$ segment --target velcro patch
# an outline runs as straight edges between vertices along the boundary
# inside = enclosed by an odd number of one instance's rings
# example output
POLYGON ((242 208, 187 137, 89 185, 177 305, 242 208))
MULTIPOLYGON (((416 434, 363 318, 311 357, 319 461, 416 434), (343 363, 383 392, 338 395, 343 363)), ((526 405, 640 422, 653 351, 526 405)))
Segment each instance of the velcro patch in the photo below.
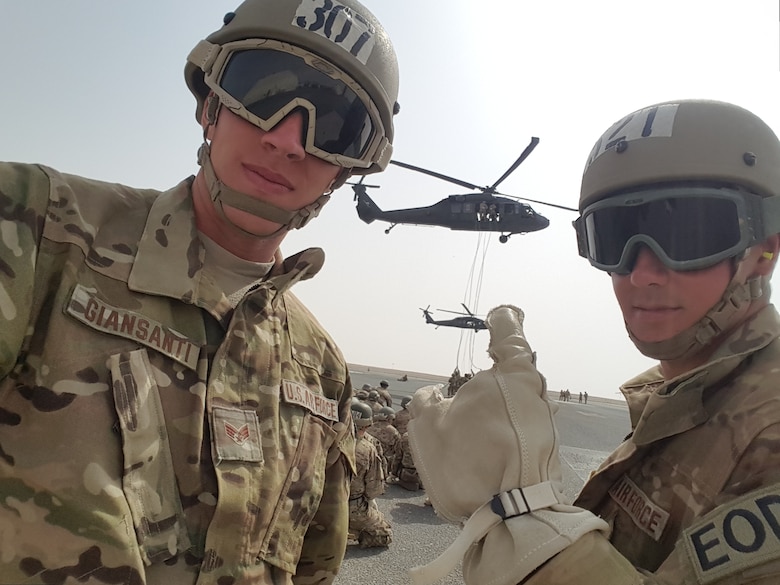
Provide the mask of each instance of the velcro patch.
POLYGON ((138 313, 110 305, 98 298, 94 291, 81 285, 76 285, 66 308, 68 314, 95 329, 135 341, 153 349, 171 358, 194 371, 199 358, 200 346, 171 328, 138 313))
POLYGON ((263 456, 260 441, 259 421, 256 412, 252 410, 234 409, 222 407, 214 407, 212 411, 212 418, 213 422, 212 433, 214 439, 218 461, 228 460, 263 463, 263 456))
POLYGON ((717 508, 682 532, 689 558, 697 574, 700 583, 707 584, 773 560, 780 558, 780 484, 757 490, 717 508))
POLYGON ((656 541, 659 541, 669 518, 669 513, 652 501, 634 482, 624 475, 609 490, 609 495, 631 518, 636 525, 656 541))
POLYGON ((304 385, 286 379, 282 381, 282 396, 285 402, 301 406, 314 414, 334 422, 339 422, 338 411, 338 402, 316 393, 304 385))

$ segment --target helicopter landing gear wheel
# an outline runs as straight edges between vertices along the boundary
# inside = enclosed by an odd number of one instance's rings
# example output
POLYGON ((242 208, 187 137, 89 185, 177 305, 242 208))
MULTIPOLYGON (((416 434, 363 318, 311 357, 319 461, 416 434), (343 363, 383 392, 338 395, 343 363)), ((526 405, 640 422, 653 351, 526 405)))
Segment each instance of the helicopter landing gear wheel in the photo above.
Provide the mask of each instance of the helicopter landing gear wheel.
POLYGON ((385 234, 389 234, 392 229, 399 224, 393 223, 386 229, 384 231, 385 234))
POLYGON ((509 239, 509 236, 507 235, 502 234, 499 238, 500 243, 507 243, 509 239))

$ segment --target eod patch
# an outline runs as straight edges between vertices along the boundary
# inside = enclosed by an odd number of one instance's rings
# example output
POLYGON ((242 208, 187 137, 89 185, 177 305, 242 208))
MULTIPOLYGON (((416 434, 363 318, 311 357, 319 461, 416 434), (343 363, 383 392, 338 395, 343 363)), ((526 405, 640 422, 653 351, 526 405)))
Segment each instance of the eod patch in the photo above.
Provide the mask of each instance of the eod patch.
POLYGON ((750 493, 715 509, 683 532, 686 549, 700 582, 706 584, 780 557, 780 483, 750 493))

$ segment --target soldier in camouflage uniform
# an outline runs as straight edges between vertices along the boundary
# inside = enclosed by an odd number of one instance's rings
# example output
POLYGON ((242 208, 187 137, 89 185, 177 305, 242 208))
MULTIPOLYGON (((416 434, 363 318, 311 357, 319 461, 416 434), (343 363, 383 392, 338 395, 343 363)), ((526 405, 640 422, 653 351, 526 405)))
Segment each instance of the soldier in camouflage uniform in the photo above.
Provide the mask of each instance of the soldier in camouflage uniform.
POLYGON ((693 100, 658 104, 630 114, 607 131, 593 149, 583 176, 577 229, 580 251, 594 266, 609 273, 629 336, 642 353, 660 363, 621 386, 629 406, 633 432, 588 480, 575 503, 607 520, 610 535, 592 531, 540 568, 526 583, 570 583, 599 585, 664 584, 770 585, 780 583, 780 317, 770 301, 770 281, 780 249, 780 142, 774 132, 753 113, 724 102, 693 100))
POLYGON ((63 174, 41 165, 0 164, 0 582, 9 583, 161 584, 332 583, 344 554, 348 524, 348 487, 356 465, 350 410, 351 386, 346 362, 334 342, 289 289, 319 272, 324 252, 313 248, 283 260, 277 249, 290 228, 303 226, 350 175, 381 171, 390 158, 398 72, 393 50, 379 22, 356 0, 247 0, 190 53, 185 71, 204 133, 199 172, 166 192, 136 189, 63 174))
POLYGON ((373 410, 374 414, 378 413, 382 406, 379 401, 379 394, 376 390, 372 390, 368 392, 367 403, 373 410))
POLYGON ((623 385, 633 431, 590 478, 572 506, 561 498, 561 478, 553 411, 518 320, 495 337, 491 323, 491 355, 497 363, 445 402, 437 386, 418 390, 412 402, 409 435, 438 514, 464 523, 460 537, 435 561, 412 571, 415 585, 436 582, 461 556, 466 585, 629 585, 776 585, 780 580, 780 316, 770 301, 770 282, 780 251, 780 139, 760 118, 743 108, 717 101, 685 100, 658 104, 633 112, 610 127, 596 144, 584 170, 576 229, 580 254, 609 275, 630 338, 643 355, 659 360, 657 365, 623 385), (496 447, 490 463, 505 457, 507 462, 497 475, 484 461, 474 438, 484 440, 488 430, 496 447), (463 473, 455 489, 449 478, 468 454, 481 473, 463 473), (481 413, 474 407, 492 399, 494 407, 481 418, 487 423, 467 428, 481 413), (451 453, 434 443, 449 439, 448 430, 459 440, 451 453), (491 475, 502 485, 480 492, 491 475), (468 504, 468 521, 458 506, 468 504))
POLYGON ((395 458, 400 445, 401 437, 398 431, 392 424, 392 420, 395 414, 392 408, 384 406, 373 415, 373 424, 367 429, 367 433, 377 439, 382 444, 382 458, 385 475, 388 479, 391 474, 391 466, 395 458))
POLYGON ((394 461, 391 466, 391 474, 397 478, 397 485, 409 491, 418 491, 422 489, 422 484, 414 462, 410 445, 407 431, 401 437, 399 445, 394 461))
POLYGON ((409 402, 411 401, 411 397, 406 396, 401 399, 401 408, 395 414, 393 424, 398 431, 401 437, 407 430, 408 423, 411 417, 408 407, 409 402))
POLYGON ((392 407, 392 397, 388 389, 389 387, 389 382, 385 380, 381 380, 378 388, 376 389, 379 394, 381 404, 388 407, 392 407))
POLYGON ((372 442, 368 440, 367 430, 372 426, 373 414, 369 406, 364 403, 352 403, 352 414, 356 429, 357 441, 355 449, 356 473, 351 482, 349 502, 349 530, 362 548, 389 546, 392 540, 392 529, 375 502, 375 498, 383 494, 385 489, 384 474, 381 459, 372 442))

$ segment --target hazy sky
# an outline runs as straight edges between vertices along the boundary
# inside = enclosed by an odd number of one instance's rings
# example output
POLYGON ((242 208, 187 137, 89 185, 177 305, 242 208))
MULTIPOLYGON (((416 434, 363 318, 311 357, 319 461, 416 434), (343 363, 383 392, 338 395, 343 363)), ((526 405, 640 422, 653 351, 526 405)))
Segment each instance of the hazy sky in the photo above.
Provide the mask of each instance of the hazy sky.
MULTIPOLYGON (((395 158, 481 185, 490 185, 504 173, 534 135, 541 139, 535 151, 501 186, 501 192, 576 207, 582 168, 593 143, 608 126, 632 110, 661 101, 695 97, 726 100, 751 109, 780 133, 780 51, 778 4, 767 0, 657 0, 649 4, 612 0, 530 2, 518 0, 365 0, 393 38, 401 69, 400 113, 396 118, 395 158)), ((310 246, 324 247, 328 259, 321 274, 294 289, 337 339, 349 362, 446 375, 458 364, 462 370, 489 367, 486 335, 426 325, 419 307, 457 309, 465 299, 479 315, 502 302, 518 305, 526 311, 526 332, 551 389, 566 388, 614 397, 618 384, 651 365, 629 342, 607 277, 577 255, 571 212, 532 204, 552 222, 548 229, 499 243, 494 233, 483 251, 478 234, 430 227, 398 226, 387 236, 382 222, 366 225, 357 218, 350 188, 343 187, 315 222, 287 237, 282 250, 288 255, 310 246)), ((186 55, 197 41, 216 29, 237 0, 135 0, 131 3, 100 0, 0 0, 0 48, 3 58, 0 104, 0 159, 44 163, 59 170, 142 187, 168 188, 195 171, 201 132, 194 118, 195 103, 182 78, 186 55)), ((429 205, 464 188, 393 166, 366 181, 382 187, 369 192, 382 209, 429 205)))

